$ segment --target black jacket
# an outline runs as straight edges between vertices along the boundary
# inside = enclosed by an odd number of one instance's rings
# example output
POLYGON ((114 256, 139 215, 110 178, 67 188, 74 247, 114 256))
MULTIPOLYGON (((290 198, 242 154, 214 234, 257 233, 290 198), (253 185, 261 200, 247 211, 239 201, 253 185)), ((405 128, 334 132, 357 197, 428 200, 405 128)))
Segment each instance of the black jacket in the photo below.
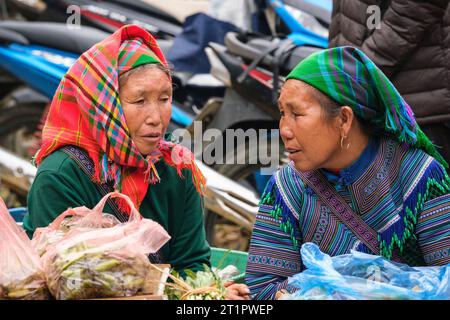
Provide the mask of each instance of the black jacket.
MULTIPOLYGON (((450 9, 449 0, 333 0, 332 22, 330 28, 330 47, 349 45, 362 49, 387 75, 412 108, 420 124, 436 124, 450 121, 450 9), (381 13, 381 21, 378 29, 370 28, 367 23, 369 17, 374 14, 367 9, 372 5, 379 6, 381 13)), ((374 21, 369 19, 369 23, 374 21)))

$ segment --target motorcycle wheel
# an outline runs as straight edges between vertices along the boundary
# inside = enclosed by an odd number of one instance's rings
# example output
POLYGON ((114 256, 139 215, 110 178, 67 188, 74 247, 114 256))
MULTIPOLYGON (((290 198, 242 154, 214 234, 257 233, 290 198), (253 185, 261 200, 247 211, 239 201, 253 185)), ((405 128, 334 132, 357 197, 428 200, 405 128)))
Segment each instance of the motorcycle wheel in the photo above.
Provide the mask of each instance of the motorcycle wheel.
POLYGON ((10 108, 0 108, 0 145, 10 151, 26 159, 31 159, 36 151, 40 144, 40 138, 36 135, 45 105, 27 104, 22 105, 16 105, 10 108))
MULTIPOLYGON (((0 107, 0 146, 27 160, 31 159, 36 151, 40 144, 40 137, 36 135, 45 105, 22 105, 15 105, 11 107, 0 107)), ((20 183, 20 181, 6 171, 1 171, 0 179, 4 179, 0 185, 0 195, 5 201, 8 207, 23 207, 27 205, 26 200, 26 196, 29 185, 26 183, 20 183)))

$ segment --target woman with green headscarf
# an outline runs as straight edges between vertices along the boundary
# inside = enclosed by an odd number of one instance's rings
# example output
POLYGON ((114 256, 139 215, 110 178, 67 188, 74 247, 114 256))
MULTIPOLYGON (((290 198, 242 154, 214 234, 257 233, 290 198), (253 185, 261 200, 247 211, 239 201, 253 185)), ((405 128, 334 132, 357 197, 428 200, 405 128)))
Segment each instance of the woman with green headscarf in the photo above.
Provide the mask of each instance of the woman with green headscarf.
POLYGON ((444 265, 450 262, 450 180, 444 169, 448 166, 418 125, 410 108, 389 80, 362 51, 351 47, 339 47, 318 52, 303 60, 288 76, 279 97, 280 121, 280 132, 291 162, 272 176, 263 194, 250 245, 246 279, 254 299, 273 299, 280 290, 294 291, 288 284, 287 277, 303 271, 300 249, 302 243, 313 242, 324 252, 332 256, 346 254, 353 250, 377 255, 413 266, 444 265))

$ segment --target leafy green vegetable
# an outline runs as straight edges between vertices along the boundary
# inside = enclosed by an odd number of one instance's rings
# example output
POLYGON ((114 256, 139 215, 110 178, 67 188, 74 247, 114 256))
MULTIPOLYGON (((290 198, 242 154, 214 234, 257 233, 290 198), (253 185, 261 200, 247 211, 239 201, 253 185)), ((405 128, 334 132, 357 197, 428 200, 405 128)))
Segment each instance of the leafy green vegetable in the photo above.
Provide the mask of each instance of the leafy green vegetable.
POLYGON ((165 292, 169 300, 225 300, 225 289, 222 279, 206 265, 204 265, 204 271, 199 271, 195 272, 188 269, 182 271, 187 275, 183 279, 178 272, 172 270, 170 277, 173 281, 173 283, 167 283, 165 292))

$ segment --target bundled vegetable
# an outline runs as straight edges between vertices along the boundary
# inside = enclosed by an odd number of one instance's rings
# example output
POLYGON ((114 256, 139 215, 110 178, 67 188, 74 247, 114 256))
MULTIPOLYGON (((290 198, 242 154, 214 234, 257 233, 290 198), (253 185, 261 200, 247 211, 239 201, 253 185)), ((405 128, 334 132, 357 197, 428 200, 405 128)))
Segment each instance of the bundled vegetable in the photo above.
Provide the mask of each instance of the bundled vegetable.
MULTIPOLYGON (((200 271, 194 272, 190 270, 185 270, 186 276, 184 279, 174 270, 169 276, 173 281, 173 283, 166 283, 166 294, 170 300, 225 300, 225 288, 222 280, 216 272, 212 271, 206 264, 204 267, 205 271, 200 271)), ((152 265, 154 268, 158 268, 156 266, 152 265)))
POLYGON ((49 295, 44 279, 41 265, 38 254, 33 248, 24 230, 19 227, 9 213, 2 199, 0 199, 0 299, 24 299, 28 300, 47 299, 49 295))
MULTIPOLYGON (((170 238, 166 231, 157 223, 148 219, 143 219, 127 196, 114 192, 105 196, 91 212, 79 214, 80 218, 70 226, 69 230, 62 239, 44 247, 42 259, 48 287, 53 296, 58 299, 81 299, 132 296, 137 294, 143 289, 144 283, 151 266, 147 256, 159 250, 170 238), (131 209, 130 217, 128 222, 118 224, 108 215, 101 213, 108 197, 119 197, 127 201, 131 209)), ((72 215, 78 211, 87 209, 83 207, 72 209, 72 215)), ((60 222, 65 220, 66 216, 61 217, 60 222)))

